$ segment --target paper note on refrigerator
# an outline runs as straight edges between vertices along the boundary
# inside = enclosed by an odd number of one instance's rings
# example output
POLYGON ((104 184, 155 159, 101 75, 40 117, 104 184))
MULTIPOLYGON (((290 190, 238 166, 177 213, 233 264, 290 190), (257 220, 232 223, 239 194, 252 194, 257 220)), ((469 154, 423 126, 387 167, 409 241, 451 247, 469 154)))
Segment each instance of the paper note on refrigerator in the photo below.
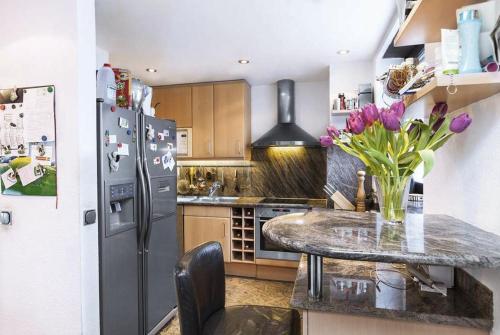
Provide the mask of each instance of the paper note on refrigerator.
POLYGON ((23 186, 25 186, 37 180, 43 176, 43 167, 36 163, 31 163, 17 170, 17 172, 23 186))
POLYGON ((119 145, 118 143, 117 153, 118 155, 123 156, 129 156, 129 148, 128 144, 124 143, 120 143, 119 145))
POLYGON ((0 176, 3 182, 5 189, 7 189, 16 184, 17 182, 16 173, 10 168, 0 176))

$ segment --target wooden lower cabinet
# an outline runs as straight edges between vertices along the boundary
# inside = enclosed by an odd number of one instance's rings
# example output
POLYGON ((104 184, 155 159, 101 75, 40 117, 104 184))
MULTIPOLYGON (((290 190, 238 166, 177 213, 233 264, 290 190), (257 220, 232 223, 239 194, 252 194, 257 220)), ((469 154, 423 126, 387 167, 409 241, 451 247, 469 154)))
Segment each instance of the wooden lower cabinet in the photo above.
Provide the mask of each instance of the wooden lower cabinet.
POLYGON ((183 236, 184 251, 187 251, 201 244, 211 241, 217 241, 221 243, 223 249, 226 274, 231 275, 269 280, 290 281, 295 281, 298 266, 298 262, 294 261, 259 259, 255 259, 255 214, 254 208, 244 207, 234 207, 186 205, 179 212, 183 213, 183 236))
POLYGON ((302 319, 303 325, 302 334, 329 335, 343 335, 347 334, 352 335, 419 335, 423 334, 428 335, 488 335, 489 331, 473 328, 434 324, 430 324, 422 322, 395 320, 381 318, 358 316, 336 313, 332 313, 308 310, 304 310, 302 319))
POLYGON ((211 241, 217 241, 221 243, 223 250, 225 263, 230 261, 230 219, 228 218, 209 217, 197 216, 184 216, 184 244, 185 252, 203 243, 211 241))

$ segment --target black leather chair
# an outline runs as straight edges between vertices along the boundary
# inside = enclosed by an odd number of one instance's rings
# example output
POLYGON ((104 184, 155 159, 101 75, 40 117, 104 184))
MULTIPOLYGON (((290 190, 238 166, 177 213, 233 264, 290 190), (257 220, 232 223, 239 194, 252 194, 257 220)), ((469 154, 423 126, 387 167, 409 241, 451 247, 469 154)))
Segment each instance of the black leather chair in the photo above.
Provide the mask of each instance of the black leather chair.
POLYGON ((182 335, 209 335, 213 334, 222 335, 260 335, 264 334, 275 335, 280 334, 301 335, 301 329, 300 314, 295 310, 280 308, 248 305, 225 307, 225 274, 222 247, 218 242, 208 242, 197 247, 186 253, 177 264, 174 271, 178 303, 178 315, 182 335))

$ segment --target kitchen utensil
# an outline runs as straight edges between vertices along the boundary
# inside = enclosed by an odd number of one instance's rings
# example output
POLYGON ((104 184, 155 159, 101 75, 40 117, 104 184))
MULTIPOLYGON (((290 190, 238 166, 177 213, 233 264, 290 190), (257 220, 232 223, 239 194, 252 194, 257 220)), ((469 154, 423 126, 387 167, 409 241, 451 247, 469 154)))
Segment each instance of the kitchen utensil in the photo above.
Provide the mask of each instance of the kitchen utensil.
POLYGON ((235 169, 234 181, 235 187, 234 189, 236 193, 239 193, 240 191, 240 189, 238 177, 238 171, 239 170, 235 169))
POLYGON ((207 169, 206 173, 205 174, 205 179, 208 181, 214 181, 214 176, 216 173, 215 171, 211 169, 207 169))
POLYGON ((189 175, 189 171, 186 171, 186 173, 183 179, 179 180, 177 188, 178 193, 184 195, 189 193, 190 189, 189 175))
POLYGON ((189 185, 189 184, 188 180, 184 179, 183 179, 178 182, 177 190, 179 194, 184 195, 188 194, 190 190, 189 185))
POLYGON ((334 203, 336 209, 349 210, 353 211, 355 210, 355 206, 340 192, 335 190, 334 187, 329 184, 324 185, 324 190, 330 197, 330 198, 334 203))

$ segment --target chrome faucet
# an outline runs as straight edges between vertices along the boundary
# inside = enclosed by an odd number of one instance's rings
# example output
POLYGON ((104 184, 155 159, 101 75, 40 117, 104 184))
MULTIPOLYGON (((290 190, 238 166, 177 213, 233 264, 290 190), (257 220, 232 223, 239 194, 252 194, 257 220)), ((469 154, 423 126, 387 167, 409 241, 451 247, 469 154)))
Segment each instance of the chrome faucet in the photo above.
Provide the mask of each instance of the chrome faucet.
POLYGON ((213 197, 217 191, 219 189, 223 186, 222 185, 219 181, 214 181, 210 187, 209 188, 208 192, 209 192, 208 196, 211 197, 213 197))

